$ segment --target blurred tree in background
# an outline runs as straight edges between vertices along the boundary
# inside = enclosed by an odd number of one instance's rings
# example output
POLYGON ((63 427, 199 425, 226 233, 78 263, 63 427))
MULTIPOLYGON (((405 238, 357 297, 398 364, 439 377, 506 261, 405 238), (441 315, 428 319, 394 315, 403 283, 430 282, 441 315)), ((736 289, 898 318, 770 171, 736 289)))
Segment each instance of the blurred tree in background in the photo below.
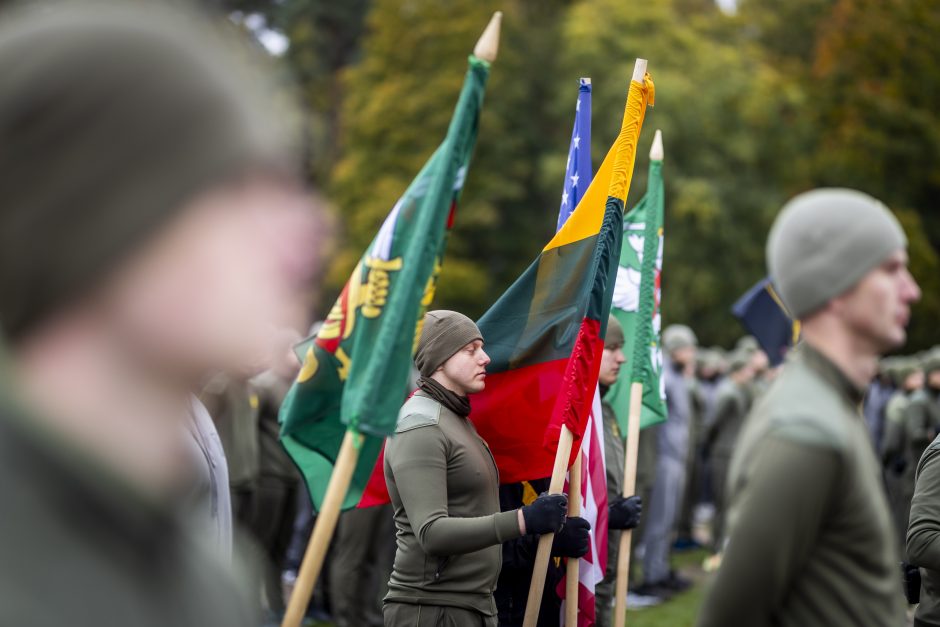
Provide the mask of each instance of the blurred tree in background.
POLYGON ((915 308, 909 350, 940 342, 934 321, 940 318, 940 213, 931 208, 940 198, 940 125, 936 105, 940 91, 940 5, 933 0, 739 0, 736 14, 722 13, 711 0, 663 0, 646 4, 604 0, 526 2, 521 0, 351 0, 338 4, 309 0, 229 0, 226 9, 262 15, 267 26, 285 34, 290 42, 283 59, 299 80, 309 110, 308 135, 310 179, 326 191, 333 203, 340 237, 318 313, 322 315, 393 204, 443 137, 462 81, 467 56, 494 9, 505 11, 500 56, 491 74, 477 148, 445 262, 435 307, 455 308, 477 317, 536 256, 551 234, 556 218, 579 75, 593 77, 593 158, 597 166, 618 130, 634 57, 647 57, 657 88, 657 106, 647 113, 629 205, 645 191, 648 144, 656 127, 663 130, 666 147, 666 254, 663 279, 664 323, 684 322, 694 326, 704 343, 731 344, 743 331, 728 311, 735 299, 765 273, 763 243, 776 211, 790 196, 818 185, 851 185, 880 197, 899 214, 911 240, 912 269, 925 291, 922 303, 915 308))

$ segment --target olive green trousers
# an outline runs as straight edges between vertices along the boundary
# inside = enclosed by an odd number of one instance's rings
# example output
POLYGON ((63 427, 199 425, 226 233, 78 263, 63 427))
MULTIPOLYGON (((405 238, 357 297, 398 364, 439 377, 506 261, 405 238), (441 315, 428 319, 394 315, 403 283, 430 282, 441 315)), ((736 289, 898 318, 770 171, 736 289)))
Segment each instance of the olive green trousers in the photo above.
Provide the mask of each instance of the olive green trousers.
POLYGON ((497 627, 498 621, 497 616, 486 616, 472 610, 453 607, 434 605, 420 605, 404 603, 385 603, 384 608, 384 621, 386 627, 497 627))

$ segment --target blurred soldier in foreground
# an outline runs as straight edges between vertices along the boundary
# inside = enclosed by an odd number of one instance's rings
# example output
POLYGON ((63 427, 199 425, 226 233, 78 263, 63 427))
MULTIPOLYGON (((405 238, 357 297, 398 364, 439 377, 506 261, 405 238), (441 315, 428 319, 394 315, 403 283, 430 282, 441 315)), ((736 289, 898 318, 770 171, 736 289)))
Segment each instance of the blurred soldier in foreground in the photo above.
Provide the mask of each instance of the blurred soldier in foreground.
POLYGON ((770 233, 767 248, 768 267, 784 303, 802 323, 803 340, 769 390, 757 401, 740 437, 731 464, 729 486, 728 540, 721 565, 700 615, 699 626, 880 626, 904 624, 905 614, 892 521, 880 482, 878 468, 859 409, 864 391, 877 370, 879 355, 904 344, 910 307, 921 295, 907 268, 906 237, 895 217, 877 199, 850 189, 822 189, 796 196, 781 210, 770 233))
MULTIPOLYGON (((926 450, 917 465, 916 482, 910 510, 910 524, 907 530, 906 543, 907 560, 914 566, 920 567, 921 581, 919 601, 914 620, 915 627, 940 627, 940 437, 937 437, 926 450)), ((934 351, 926 361, 927 380, 926 401, 933 404, 931 409, 940 408, 940 356, 934 351)))
POLYGON ((40 626, 199 627, 257 625, 256 600, 244 594, 234 573, 221 568, 209 542, 196 539, 176 512, 197 479, 186 431, 193 393, 207 374, 241 361, 261 348, 270 322, 278 322, 308 270, 313 245, 308 199, 293 178, 294 162, 281 116, 265 104, 275 90, 246 62, 250 54, 197 16, 146 6, 110 3, 92 8, 74 2, 0 17, 0 325, 7 351, 0 400, 0 624, 40 626))

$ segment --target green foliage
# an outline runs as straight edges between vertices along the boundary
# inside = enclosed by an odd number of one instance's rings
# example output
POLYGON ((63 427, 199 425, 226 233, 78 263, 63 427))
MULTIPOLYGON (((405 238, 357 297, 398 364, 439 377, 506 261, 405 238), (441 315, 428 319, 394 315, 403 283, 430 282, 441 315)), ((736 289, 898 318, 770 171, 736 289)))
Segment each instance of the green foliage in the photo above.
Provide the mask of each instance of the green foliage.
POLYGON ((322 315, 387 212, 443 137, 463 76, 466 58, 494 9, 506 13, 499 57, 493 67, 477 147, 434 305, 480 315, 536 256, 555 225, 578 76, 593 77, 593 156, 597 166, 618 129, 634 57, 648 58, 657 89, 657 106, 647 113, 629 204, 644 193, 648 146, 655 128, 662 128, 665 140, 666 242, 663 283, 664 323, 689 322, 705 343, 729 345, 744 331, 728 312, 733 300, 765 273, 764 246, 769 225, 782 203, 796 193, 821 185, 853 186, 880 197, 897 212, 909 235, 912 270, 924 289, 924 301, 915 308, 909 349, 920 349, 940 341, 933 322, 940 314, 940 212, 932 209, 940 195, 940 125, 936 105, 940 91, 940 13, 934 0, 741 0, 737 16, 724 15, 708 0, 662 0, 644 3, 602 0, 528 2, 524 0, 357 0, 334 4, 311 0, 231 0, 234 7, 266 13, 269 23, 289 34, 291 46, 286 59, 300 79, 310 109, 309 142, 312 180, 326 187, 343 230, 319 311, 322 315))

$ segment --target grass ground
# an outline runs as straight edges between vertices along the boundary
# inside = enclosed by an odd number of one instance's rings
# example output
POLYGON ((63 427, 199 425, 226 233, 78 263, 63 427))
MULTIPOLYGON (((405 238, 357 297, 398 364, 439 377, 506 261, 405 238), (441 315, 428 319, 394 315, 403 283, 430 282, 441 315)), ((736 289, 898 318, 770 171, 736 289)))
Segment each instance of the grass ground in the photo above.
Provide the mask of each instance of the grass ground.
MULTIPOLYGON (((628 610, 626 623, 627 627, 690 627, 694 625, 698 610, 703 600, 705 574, 702 569, 702 563, 708 554, 704 549, 674 554, 673 560, 676 567, 684 576, 691 578, 694 582, 693 587, 659 606, 636 611, 628 610)), ((332 627, 332 623, 306 623, 310 627, 332 627)))
POLYGON ((680 553, 674 553, 673 562, 681 574, 692 579, 694 584, 690 589, 655 607, 634 611, 628 610, 626 622, 627 627, 689 627, 695 624, 698 610, 703 600, 705 575, 701 565, 708 554, 704 549, 680 553))

